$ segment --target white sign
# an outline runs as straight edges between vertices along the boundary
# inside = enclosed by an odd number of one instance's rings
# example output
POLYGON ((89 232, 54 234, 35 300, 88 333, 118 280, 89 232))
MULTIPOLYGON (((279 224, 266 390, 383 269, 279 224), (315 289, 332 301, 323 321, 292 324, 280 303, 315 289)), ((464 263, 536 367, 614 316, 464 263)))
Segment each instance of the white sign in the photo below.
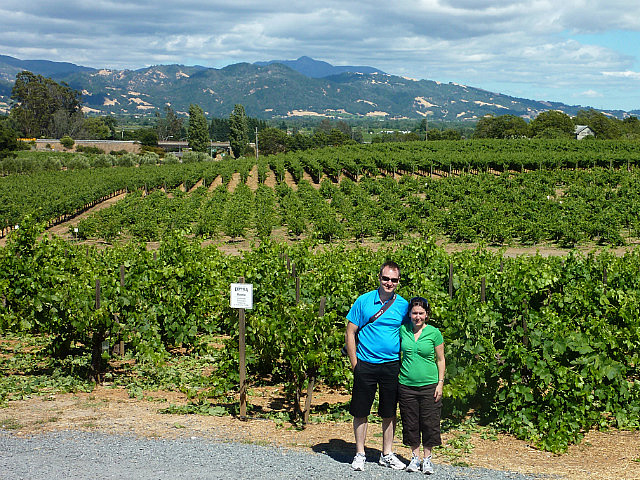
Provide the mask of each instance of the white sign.
POLYGON ((231 292, 230 297, 230 304, 231 308, 253 309, 253 284, 232 283, 230 288, 231 292))

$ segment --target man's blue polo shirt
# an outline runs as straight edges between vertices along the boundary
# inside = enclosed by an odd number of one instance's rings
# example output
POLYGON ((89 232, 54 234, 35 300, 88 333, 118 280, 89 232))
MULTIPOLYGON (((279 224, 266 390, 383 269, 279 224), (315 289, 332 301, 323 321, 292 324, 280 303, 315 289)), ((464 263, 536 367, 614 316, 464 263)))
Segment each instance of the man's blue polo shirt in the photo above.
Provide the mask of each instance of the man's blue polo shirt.
POLYGON ((383 306, 377 289, 357 297, 346 318, 352 323, 359 327, 357 352, 357 358, 370 363, 380 363, 394 361, 399 359, 400 343, 399 330, 403 320, 407 314, 408 308, 408 302, 398 294, 393 304, 376 321, 366 325, 370 318, 378 312, 383 306))

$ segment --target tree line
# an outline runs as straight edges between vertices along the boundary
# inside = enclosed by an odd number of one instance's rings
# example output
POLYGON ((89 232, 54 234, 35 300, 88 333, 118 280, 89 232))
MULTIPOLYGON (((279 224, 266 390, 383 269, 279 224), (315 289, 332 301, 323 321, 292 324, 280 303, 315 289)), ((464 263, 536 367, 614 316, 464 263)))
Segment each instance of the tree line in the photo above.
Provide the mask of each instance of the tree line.
POLYGON ((640 139, 640 120, 633 115, 621 120, 611 117, 593 109, 579 110, 575 117, 571 117, 563 112, 552 110, 541 113, 529 122, 522 118, 514 115, 488 116, 484 117, 477 122, 473 137, 478 138, 545 138, 554 139, 571 138, 575 137, 575 128, 579 125, 588 126, 594 133, 596 139, 640 139))
MULTIPOLYGON (((0 159, 10 156, 22 146, 16 138, 65 138, 67 149, 73 146, 72 138, 105 140, 110 139, 135 140, 151 151, 158 146, 158 141, 175 140, 187 140, 192 151, 209 153, 211 141, 228 141, 235 157, 273 154, 364 142, 362 131, 353 129, 344 119, 333 122, 324 117, 309 135, 294 128, 289 130, 283 119, 278 126, 247 115, 243 105, 236 104, 228 118, 213 118, 209 121, 201 107, 194 104, 190 105, 188 118, 186 122, 167 104, 162 115, 156 111, 154 125, 133 130, 118 128, 118 119, 112 116, 88 117, 82 111, 82 94, 64 82, 58 83, 51 79, 25 71, 17 74, 11 97, 13 104, 8 118, 0 118, 0 159)), ((376 143, 434 140, 458 140, 470 135, 476 138, 574 138, 576 125, 587 125, 598 139, 634 139, 640 137, 640 120, 634 116, 619 120, 592 109, 584 109, 573 117, 559 111, 542 112, 530 122, 516 115, 486 116, 478 121, 472 134, 451 128, 430 128, 425 118, 409 130, 401 131, 394 130, 373 135, 370 141, 376 143)))

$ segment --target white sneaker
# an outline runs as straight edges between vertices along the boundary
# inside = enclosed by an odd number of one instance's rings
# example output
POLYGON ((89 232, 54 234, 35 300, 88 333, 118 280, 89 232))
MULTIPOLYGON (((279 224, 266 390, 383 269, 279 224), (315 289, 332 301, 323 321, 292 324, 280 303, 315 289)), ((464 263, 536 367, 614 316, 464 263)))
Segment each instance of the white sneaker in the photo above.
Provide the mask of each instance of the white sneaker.
POLYGON ((424 458, 422 465, 422 472, 425 474, 432 474, 434 473, 434 469, 433 465, 431 461, 431 456, 427 456, 429 457, 424 458))
POLYGON ((365 454, 361 453, 357 453, 354 458, 351 465, 352 469, 356 471, 363 471, 365 466, 366 458, 365 454))
POLYGON ((410 462, 406 469, 407 472, 419 472, 421 469, 421 463, 419 457, 413 454, 410 462))
POLYGON ((401 470, 405 469, 406 465, 402 461, 398 459, 394 453, 390 453, 386 455, 381 454, 379 462, 380 465, 392 468, 392 469, 401 470))

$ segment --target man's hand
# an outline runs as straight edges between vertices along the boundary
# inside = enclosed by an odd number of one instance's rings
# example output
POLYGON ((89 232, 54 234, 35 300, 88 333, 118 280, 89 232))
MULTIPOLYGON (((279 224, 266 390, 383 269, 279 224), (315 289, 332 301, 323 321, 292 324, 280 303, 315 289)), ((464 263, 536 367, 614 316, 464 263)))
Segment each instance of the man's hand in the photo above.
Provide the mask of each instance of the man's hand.
POLYGON ((345 335, 345 342, 347 351, 351 366, 352 372, 355 368, 357 363, 356 348, 356 342, 355 338, 358 328, 356 325, 349 321, 347 324, 345 335))

